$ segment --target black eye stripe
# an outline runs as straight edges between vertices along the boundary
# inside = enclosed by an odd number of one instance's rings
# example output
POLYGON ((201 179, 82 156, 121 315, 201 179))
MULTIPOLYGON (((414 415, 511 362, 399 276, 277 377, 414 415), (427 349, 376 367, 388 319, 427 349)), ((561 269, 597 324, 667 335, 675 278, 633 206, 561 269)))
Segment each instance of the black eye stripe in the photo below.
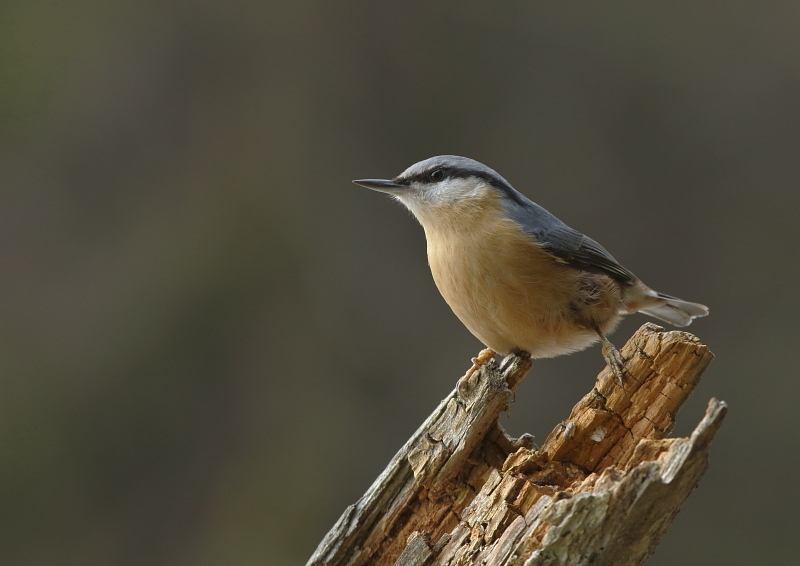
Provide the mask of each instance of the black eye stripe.
POLYGON ((434 167, 405 179, 396 178, 396 181, 407 185, 416 182, 427 184, 438 182, 430 177, 434 172, 440 170, 443 174, 442 179, 447 178, 463 178, 472 177, 480 179, 504 193, 509 198, 519 203, 522 203, 520 196, 507 183, 486 171, 453 167, 440 167, 434 167))
POLYGON ((449 177, 455 176, 453 169, 442 167, 435 167, 417 174, 405 180, 408 183, 417 182, 425 184, 429 184, 439 182, 449 177))

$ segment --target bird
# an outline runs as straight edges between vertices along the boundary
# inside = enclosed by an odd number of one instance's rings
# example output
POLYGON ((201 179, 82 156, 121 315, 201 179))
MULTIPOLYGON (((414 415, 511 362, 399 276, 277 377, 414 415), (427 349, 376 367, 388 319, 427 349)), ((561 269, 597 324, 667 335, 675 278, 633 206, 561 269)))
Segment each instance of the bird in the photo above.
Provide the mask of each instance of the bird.
POLYGON ((459 387, 479 367, 497 354, 528 354, 532 359, 549 358, 580 351, 600 341, 602 354, 624 391, 624 359, 607 337, 626 315, 640 312, 680 328, 688 325, 696 318, 709 315, 708 307, 652 290, 594 240, 572 228, 513 188, 510 183, 494 170, 473 159, 445 154, 417 162, 392 179, 364 179, 352 181, 362 187, 389 194, 407 208, 422 226, 426 237, 428 262, 436 286, 451 309, 471 333, 486 346, 460 382, 459 387))

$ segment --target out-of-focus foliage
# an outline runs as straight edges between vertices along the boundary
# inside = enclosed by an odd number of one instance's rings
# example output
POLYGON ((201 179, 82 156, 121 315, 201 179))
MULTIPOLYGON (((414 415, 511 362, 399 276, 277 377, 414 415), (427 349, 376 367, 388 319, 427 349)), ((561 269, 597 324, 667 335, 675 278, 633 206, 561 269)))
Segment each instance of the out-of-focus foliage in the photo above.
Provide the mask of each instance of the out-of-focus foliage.
MULTIPOLYGON (((402 208, 349 182, 353 178, 393 176, 417 160, 445 152, 470 156, 495 168, 524 193, 605 245, 621 261, 658 290, 711 305, 712 315, 691 327, 718 356, 681 418, 677 434, 691 430, 712 394, 730 402, 731 412, 713 447, 711 468, 656 554, 651 564, 780 564, 796 558, 800 426, 795 418, 800 389, 795 341, 800 157, 800 5, 793 1, 576 4, 441 2, 121 2, 10 0, 0 8, 0 562, 13 565, 264 564, 302 564, 347 504, 355 501, 481 348, 441 301, 426 269, 422 231, 402 208)), ((505 424, 512 433, 532 432, 541 439, 590 385, 602 362, 598 348, 574 356, 537 362, 505 424)), ((613 335, 619 345, 646 319, 637 315, 613 335)))

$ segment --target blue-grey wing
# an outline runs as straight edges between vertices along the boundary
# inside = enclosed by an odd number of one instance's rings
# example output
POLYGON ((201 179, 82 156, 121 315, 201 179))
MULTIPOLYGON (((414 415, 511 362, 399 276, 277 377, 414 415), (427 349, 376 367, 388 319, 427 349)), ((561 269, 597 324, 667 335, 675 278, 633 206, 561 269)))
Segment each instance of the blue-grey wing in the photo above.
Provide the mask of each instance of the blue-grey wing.
POLYGON ((572 266, 586 271, 605 274, 622 283, 633 283, 639 280, 636 276, 617 262, 601 245, 583 234, 569 227, 543 208, 526 199, 527 202, 515 203, 509 211, 512 218, 550 254, 572 266))

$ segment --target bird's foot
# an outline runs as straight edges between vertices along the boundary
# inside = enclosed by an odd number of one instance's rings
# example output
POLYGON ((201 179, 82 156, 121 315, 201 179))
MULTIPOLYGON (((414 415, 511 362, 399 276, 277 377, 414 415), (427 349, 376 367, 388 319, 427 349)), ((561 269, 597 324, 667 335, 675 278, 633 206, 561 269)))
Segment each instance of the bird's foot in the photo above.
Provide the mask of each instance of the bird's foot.
POLYGON ((617 349, 608 339, 608 338, 601 334, 602 346, 602 355, 615 376, 618 383, 624 392, 624 380, 625 376, 624 361, 620 353, 617 349))
POLYGON ((459 379, 457 385, 457 389, 460 395, 463 395, 466 391, 469 380, 475 371, 476 371, 489 361, 493 359, 496 352, 488 348, 481 351, 477 357, 471 359, 473 365, 466 373, 466 374, 459 379))

